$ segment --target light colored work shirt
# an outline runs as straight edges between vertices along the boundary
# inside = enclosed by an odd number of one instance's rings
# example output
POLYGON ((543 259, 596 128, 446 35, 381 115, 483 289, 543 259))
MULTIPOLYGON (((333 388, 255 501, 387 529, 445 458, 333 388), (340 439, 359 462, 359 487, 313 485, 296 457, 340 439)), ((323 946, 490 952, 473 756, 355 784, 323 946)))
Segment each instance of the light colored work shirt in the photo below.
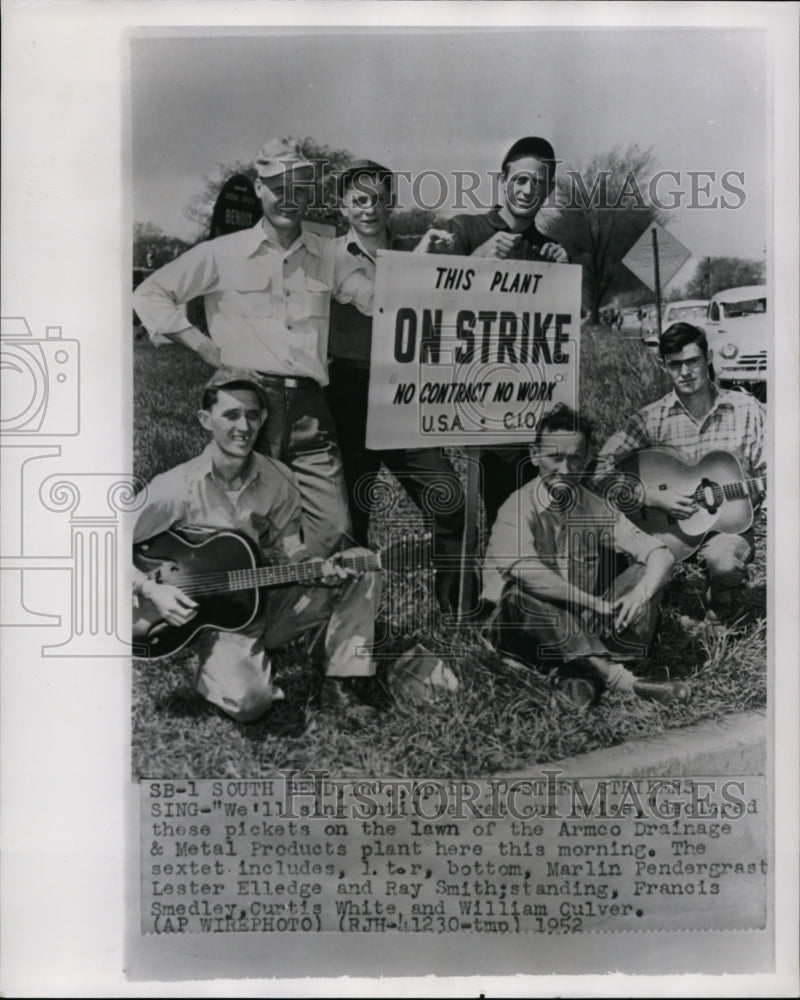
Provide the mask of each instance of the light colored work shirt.
POLYGON ((182 304, 203 295, 211 340, 220 348, 223 365, 288 376, 313 378, 323 386, 328 382, 327 365, 330 295, 371 315, 374 289, 373 279, 365 275, 362 261, 339 250, 335 241, 304 231, 287 250, 269 238, 260 220, 254 227, 198 244, 148 277, 134 292, 133 306, 156 346, 170 341, 168 336, 189 328, 182 304))
POLYGON ((573 503, 562 511, 552 502, 541 478, 537 477, 507 499, 498 512, 484 559, 483 598, 498 603, 505 583, 517 568, 535 573, 537 565, 556 572, 567 582, 587 593, 596 593, 600 564, 600 545, 628 555, 635 561, 644 564, 652 551, 665 547, 661 541, 642 532, 622 514, 610 508, 602 498, 577 485, 573 503))
POLYGON ((134 531, 134 544, 146 540, 170 528, 192 526, 210 529, 239 531, 256 542, 265 558, 271 562, 297 561, 308 554, 301 542, 301 515, 300 496, 291 471, 282 463, 254 452, 239 495, 230 495, 214 475, 210 446, 200 455, 155 477, 146 489, 146 500, 139 514, 134 531))

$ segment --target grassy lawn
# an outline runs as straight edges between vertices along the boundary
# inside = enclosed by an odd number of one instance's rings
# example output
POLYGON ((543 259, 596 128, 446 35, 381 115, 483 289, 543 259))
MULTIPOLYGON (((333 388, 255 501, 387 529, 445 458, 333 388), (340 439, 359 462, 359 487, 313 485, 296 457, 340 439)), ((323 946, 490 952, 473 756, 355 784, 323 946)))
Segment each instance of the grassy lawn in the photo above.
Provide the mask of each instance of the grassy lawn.
MULTIPOLYGON (((257 723, 238 724, 194 694, 195 657, 186 650, 169 660, 134 662, 133 723, 133 769, 135 777, 250 777, 273 774, 283 767, 326 768, 338 775, 472 777, 520 769, 738 711, 763 708, 766 703, 766 524, 761 518, 756 526, 757 556, 738 598, 739 620, 734 628, 715 632, 703 623, 702 578, 696 565, 680 565, 664 594, 659 631, 649 664, 652 678, 685 678, 692 684, 693 700, 688 706, 670 707, 605 695, 598 707, 579 711, 550 688, 546 675, 506 662, 488 652, 471 629, 419 631, 414 624, 432 604, 426 581, 384 580, 384 591, 400 591, 401 603, 385 601, 378 624, 390 630, 378 674, 387 690, 392 686, 390 658, 418 640, 447 662, 459 679, 459 689, 426 704, 387 695, 388 709, 374 726, 355 732, 338 729, 312 706, 315 683, 301 639, 273 655, 274 672, 287 697, 257 723)), ((134 347, 135 473, 145 479, 196 454, 206 441, 194 416, 200 388, 209 371, 193 354, 178 347, 152 348, 147 340, 138 340, 134 347)), ((637 341, 590 328, 584 331, 581 358, 581 406, 595 421, 601 443, 631 410, 660 396, 668 387, 663 374, 637 341)), ((392 522, 412 530, 421 526, 417 511, 404 496, 392 522)), ((373 524, 377 541, 383 525, 373 524)))

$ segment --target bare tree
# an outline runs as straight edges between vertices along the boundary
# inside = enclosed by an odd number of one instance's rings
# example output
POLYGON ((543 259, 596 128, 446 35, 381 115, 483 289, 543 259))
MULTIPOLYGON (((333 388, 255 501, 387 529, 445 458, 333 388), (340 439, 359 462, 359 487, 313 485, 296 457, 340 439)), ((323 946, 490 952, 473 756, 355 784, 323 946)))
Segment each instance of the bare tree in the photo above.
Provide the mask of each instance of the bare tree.
POLYGON ((583 266, 583 298, 594 323, 599 322, 600 309, 610 294, 641 289, 643 284, 621 264, 622 258, 653 221, 662 222, 664 214, 651 204, 648 197, 648 182, 654 171, 653 153, 632 143, 626 150, 616 148, 593 157, 583 169, 564 171, 558 179, 556 191, 557 213, 547 232, 566 247, 572 261, 583 266))
POLYGON ((694 274, 685 287, 684 298, 709 298, 718 291, 739 286, 763 284, 765 280, 765 262, 758 260, 727 256, 706 257, 697 264, 694 274))

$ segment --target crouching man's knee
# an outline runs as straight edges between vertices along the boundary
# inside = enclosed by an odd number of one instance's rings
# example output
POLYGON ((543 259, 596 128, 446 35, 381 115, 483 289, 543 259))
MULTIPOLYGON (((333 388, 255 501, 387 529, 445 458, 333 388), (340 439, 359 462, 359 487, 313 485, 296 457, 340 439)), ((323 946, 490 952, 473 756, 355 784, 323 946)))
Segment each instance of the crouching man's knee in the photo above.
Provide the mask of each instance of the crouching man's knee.
POLYGON ((197 678, 196 687, 199 694, 239 722, 248 722, 256 720, 266 712, 274 701, 284 699, 283 691, 273 683, 271 664, 264 651, 252 651, 252 639, 232 633, 220 633, 211 644, 205 655, 201 652, 201 664, 197 678))
POLYGON ((700 557, 706 566, 710 580, 728 587, 735 587, 742 581, 746 567, 753 557, 753 549, 747 539, 739 535, 719 534, 712 537, 701 550, 700 557))

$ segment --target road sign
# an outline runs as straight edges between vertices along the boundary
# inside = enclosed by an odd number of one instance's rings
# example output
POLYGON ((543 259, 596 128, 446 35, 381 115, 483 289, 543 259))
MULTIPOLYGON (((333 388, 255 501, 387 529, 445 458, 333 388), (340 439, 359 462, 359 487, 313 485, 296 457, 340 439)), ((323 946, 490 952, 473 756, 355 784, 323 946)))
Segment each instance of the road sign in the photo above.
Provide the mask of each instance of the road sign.
POLYGON ((691 256, 691 251, 660 225, 652 223, 645 231, 622 260, 623 264, 645 284, 652 290, 656 291, 656 276, 655 271, 652 233, 655 228, 658 248, 658 260, 661 286, 666 285, 691 256))
POLYGON ((254 226, 263 213, 260 199, 256 196, 253 184, 246 175, 237 174, 231 177, 225 184, 218 195, 212 215, 210 237, 214 238, 254 226))

